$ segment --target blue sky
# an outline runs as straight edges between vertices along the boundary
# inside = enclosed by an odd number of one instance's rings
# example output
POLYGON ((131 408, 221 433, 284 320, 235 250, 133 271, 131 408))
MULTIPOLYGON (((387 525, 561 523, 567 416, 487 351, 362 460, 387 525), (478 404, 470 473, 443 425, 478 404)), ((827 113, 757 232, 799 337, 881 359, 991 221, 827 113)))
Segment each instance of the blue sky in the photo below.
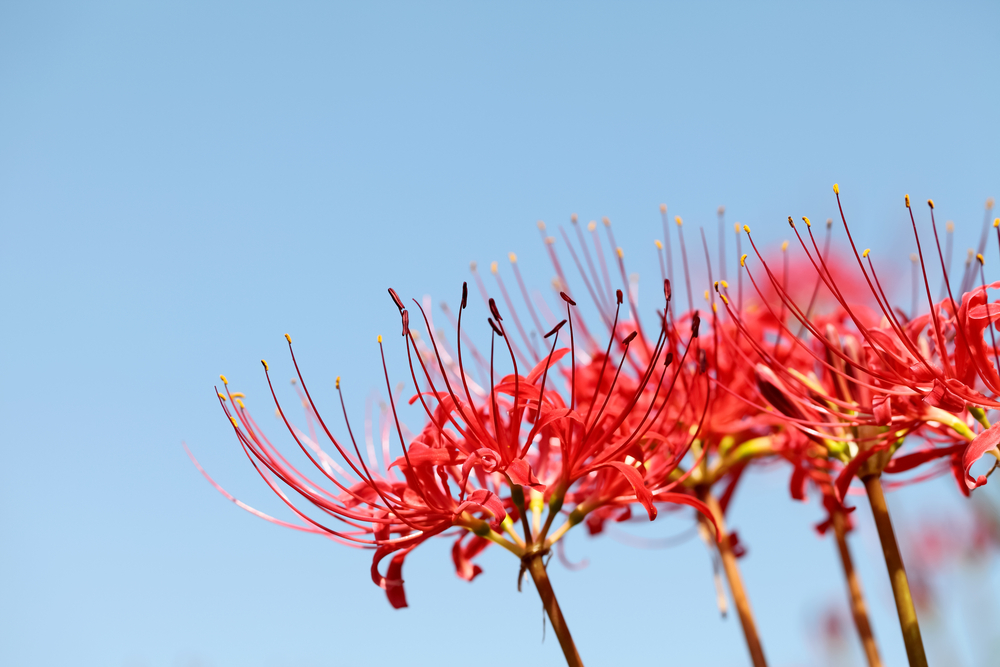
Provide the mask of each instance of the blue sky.
MULTIPOLYGON (((940 217, 957 222, 956 258, 977 238, 986 197, 999 195, 1000 7, 990 3, 595 4, 349 3, 36 3, 0 4, 0 306, 3 310, 0 439, 7 472, 0 486, 0 598, 0 662, 12 665, 251 666, 371 664, 558 664, 558 645, 551 636, 541 643, 541 608, 533 594, 515 592, 516 564, 506 553, 486 553, 485 574, 470 585, 454 578, 446 542, 417 550, 405 566, 411 609, 395 613, 368 579, 368 555, 262 523, 226 502, 194 471, 180 444, 185 440, 228 490, 267 511, 281 511, 238 449, 211 389, 222 371, 268 414, 258 358, 289 375, 282 333, 290 332, 322 404, 331 405, 334 376, 343 376, 351 413, 363 415, 365 397, 381 386, 375 335, 397 330, 397 315, 384 289, 456 303, 471 259, 484 266, 514 250, 529 281, 543 289, 552 276, 534 224, 608 218, 639 276, 654 276, 660 202, 714 239, 717 206, 773 246, 786 238, 785 216, 825 218, 835 214, 831 185, 838 181, 855 230, 907 296, 911 242, 902 197, 935 198, 940 217)), ((706 550, 697 542, 654 552, 572 535, 569 556, 591 561, 581 573, 554 567, 553 580, 588 664, 747 664, 736 621, 718 619, 706 550)), ((789 502, 784 470, 754 476, 737 499, 731 520, 751 550, 742 565, 773 665, 827 664, 811 645, 817 609, 844 599, 832 544, 813 535, 819 507, 789 502)), ((864 516, 855 539, 879 637, 889 665, 903 658, 873 530, 864 516)), ((905 490, 890 499, 902 519, 962 504, 951 482, 905 490)), ((653 537, 684 530, 679 519, 641 529, 653 537)), ((402 379, 402 349, 389 349, 389 366, 402 379)), ((961 631, 963 611, 943 618, 961 631)))

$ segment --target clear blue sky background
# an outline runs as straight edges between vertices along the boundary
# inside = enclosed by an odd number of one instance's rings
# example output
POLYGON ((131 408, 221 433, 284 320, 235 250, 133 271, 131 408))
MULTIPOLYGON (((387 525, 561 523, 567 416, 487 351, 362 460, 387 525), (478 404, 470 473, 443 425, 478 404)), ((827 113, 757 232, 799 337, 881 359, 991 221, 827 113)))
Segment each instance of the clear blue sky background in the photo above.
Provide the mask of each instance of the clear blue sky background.
MULTIPOLYGON (((366 396, 381 383, 374 336, 397 332, 398 318, 384 288, 456 302, 471 259, 487 263, 516 250, 529 281, 545 290, 551 275, 534 224, 609 216, 636 272, 654 276, 659 203, 714 236, 717 205, 773 245, 787 237, 786 215, 824 219, 834 213, 831 184, 838 181, 859 235, 888 272, 908 274, 911 243, 901 197, 935 198, 940 215, 958 224, 957 258, 978 235, 985 197, 1000 194, 1000 6, 994 3, 696 3, 524 3, 314 3, 5 3, 0 4, 0 293, 2 314, 0 436, 4 467, 0 492, 0 662, 5 665, 224 666, 560 663, 556 640, 541 641, 541 607, 533 591, 515 592, 517 565, 507 553, 487 552, 484 575, 470 585, 454 577, 446 542, 421 547, 406 562, 410 610, 393 611, 368 577, 369 555, 263 523, 222 499, 195 471, 180 447, 185 440, 229 491, 267 511, 282 511, 242 455, 213 396, 217 375, 225 371, 275 435, 258 359, 268 357, 279 378, 291 375, 282 334, 289 331, 322 405, 333 407, 333 377, 343 375, 351 412, 360 420, 366 396)), ((591 560, 581 573, 553 566, 553 579, 587 664, 744 665, 747 661, 736 619, 719 620, 705 547, 696 541, 669 550, 642 550, 571 535, 568 555, 591 560)), ((830 665, 814 644, 820 610, 844 601, 833 544, 814 536, 817 504, 794 505, 786 497, 786 470, 753 476, 737 497, 731 519, 750 551, 742 566, 773 665, 830 665)), ((866 509, 854 542, 887 664, 904 660, 888 585, 866 509)), ((892 495, 900 521, 961 505, 950 480, 892 495)), ((926 623, 949 628, 965 666, 981 665, 988 634, 961 634, 973 610, 958 605, 926 623)), ((641 530, 650 537, 679 533, 687 524, 674 518, 641 530)), ((389 337, 392 374, 403 380, 402 347, 389 337)), ((852 640, 846 664, 861 664, 852 640)))

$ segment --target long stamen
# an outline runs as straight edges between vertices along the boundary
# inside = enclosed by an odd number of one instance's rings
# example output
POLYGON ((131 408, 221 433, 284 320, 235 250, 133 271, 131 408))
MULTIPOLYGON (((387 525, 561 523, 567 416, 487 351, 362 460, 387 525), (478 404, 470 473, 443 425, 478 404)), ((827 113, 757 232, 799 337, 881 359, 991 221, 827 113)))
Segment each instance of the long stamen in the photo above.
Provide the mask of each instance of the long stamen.
POLYGON ((692 310, 695 308, 692 295, 690 277, 685 243, 683 237, 683 222, 680 216, 676 216, 675 220, 677 227, 683 263, 688 300, 688 309, 692 310))
MULTIPOLYGON (((623 301, 622 291, 618 290, 616 294, 617 299, 617 303, 611 337, 610 337, 599 375, 594 387, 594 392, 584 419, 585 426, 589 419, 593 409, 609 358, 612 345, 615 338, 614 332, 616 329, 621 306, 623 301)), ((623 363, 625 357, 623 356, 623 363)))
MULTIPOLYGON (((737 279, 738 289, 738 294, 737 309, 742 313, 742 291, 743 282, 742 277, 742 271, 739 271, 737 279)), ((734 225, 736 239, 737 255, 742 257, 741 240, 740 234, 741 230, 740 224, 737 221, 734 225)))
POLYGON ((720 205, 717 210, 718 218, 718 233, 720 280, 726 280, 726 275, 725 236, 725 206, 720 205))
POLYGON ((672 253, 666 204, 661 204, 659 208, 661 216, 661 220, 664 234, 664 238, 667 272, 665 277, 673 283, 672 253))
MULTIPOLYGON (((1000 357, 997 350, 996 339, 995 326, 991 323, 988 327, 991 333, 992 345, 997 372, 1000 373, 1000 357)), ((982 254, 978 254, 977 257, 980 267, 980 273, 982 285, 982 289, 984 297, 984 301, 988 303, 987 290, 983 265, 984 265, 984 259, 982 254)))

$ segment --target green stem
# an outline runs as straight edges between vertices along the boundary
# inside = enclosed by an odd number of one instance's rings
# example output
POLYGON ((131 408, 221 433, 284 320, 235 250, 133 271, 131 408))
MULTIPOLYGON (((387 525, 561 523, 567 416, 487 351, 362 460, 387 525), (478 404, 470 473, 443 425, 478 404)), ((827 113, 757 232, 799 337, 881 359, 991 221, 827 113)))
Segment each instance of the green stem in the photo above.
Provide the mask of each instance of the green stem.
POLYGON ((564 654, 569 667, 583 667, 583 664, 562 613, 548 577, 545 567, 542 554, 536 553, 529 558, 528 567, 536 588, 542 600, 544 608, 547 613, 564 654))
POLYGON ((863 478, 881 543, 892 587, 907 655, 911 667, 927 667, 927 660, 922 641, 916 612, 898 545, 892 525, 879 474, 874 474, 863 478))

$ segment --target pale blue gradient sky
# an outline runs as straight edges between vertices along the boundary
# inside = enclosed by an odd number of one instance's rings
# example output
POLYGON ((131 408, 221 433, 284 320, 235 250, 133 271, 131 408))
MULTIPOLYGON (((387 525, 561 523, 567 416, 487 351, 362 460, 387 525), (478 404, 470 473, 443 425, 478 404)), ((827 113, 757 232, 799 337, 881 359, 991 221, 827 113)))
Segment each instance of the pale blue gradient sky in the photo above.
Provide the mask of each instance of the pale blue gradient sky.
MULTIPOLYGON (((334 376, 343 376, 351 411, 360 420, 366 395, 381 384, 374 337, 399 327, 385 288, 457 302, 470 259, 485 264, 516 250, 529 281, 545 290, 551 274, 534 223, 610 217, 634 271, 653 276, 660 202, 713 237, 718 204, 773 245, 787 237, 786 215, 824 219, 834 213, 831 183, 838 181, 857 232, 886 269, 908 273, 912 247, 901 196, 935 197, 941 217, 959 225, 958 258, 978 234, 985 197, 1000 194, 1000 6, 993 3, 628 4, 438 4, 83 3, 0 4, 0 304, 3 314, 0 431, 5 469, 0 487, 0 663, 7 665, 223 666, 560 663, 553 636, 541 643, 541 609, 533 591, 515 592, 517 565, 506 553, 487 552, 484 575, 470 585, 454 577, 445 541, 417 549, 405 565, 410 609, 394 612, 368 577, 369 555, 262 523, 222 499, 194 470, 180 446, 185 440, 227 489, 267 511, 282 511, 242 455, 212 395, 218 373, 226 372, 271 429, 259 357, 270 359, 279 379, 290 374, 282 333, 290 332, 321 405, 332 405, 334 376)), ((573 574, 554 564, 553 579, 587 664, 746 665, 737 623, 718 619, 707 554, 697 540, 671 550, 645 551, 571 535, 567 551, 591 566, 573 574)), ((811 644, 819 608, 844 600, 832 544, 813 535, 819 507, 787 500, 785 470, 751 477, 736 499, 731 519, 750 551, 742 566, 773 665, 827 665, 811 644)), ((864 508, 856 546, 888 665, 903 661, 888 585, 864 508)), ((890 500, 903 521, 929 507, 959 505, 952 481, 896 493, 890 500)), ((668 519, 643 531, 658 537, 684 530, 684 522, 668 519)), ((403 380, 402 349, 392 335, 389 355, 394 377, 403 380)), ((943 618, 957 628, 967 611, 943 618)))

